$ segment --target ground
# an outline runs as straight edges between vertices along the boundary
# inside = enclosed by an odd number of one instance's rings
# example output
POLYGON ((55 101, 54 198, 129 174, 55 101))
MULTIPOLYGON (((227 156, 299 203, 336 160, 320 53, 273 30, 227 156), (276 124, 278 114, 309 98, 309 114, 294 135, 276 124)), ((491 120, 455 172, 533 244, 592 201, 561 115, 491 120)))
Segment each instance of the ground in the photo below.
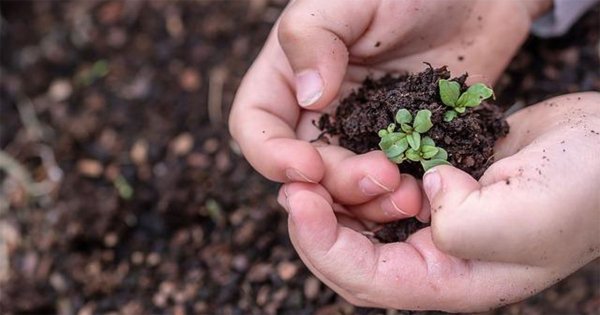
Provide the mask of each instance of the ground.
MULTIPOLYGON (((270 183, 252 170, 227 132, 226 119, 237 85, 256 54, 284 4, 280 1, 255 0, 251 1, 144 2, 52 1, 2 1, 0 29, 0 157, 2 186, 0 204, 0 308, 4 314, 89 314, 119 312, 123 314, 250 314, 404 314, 408 312, 355 308, 344 302, 309 273, 291 247, 286 230, 286 215, 275 203, 276 184, 270 183)), ((500 104, 529 104, 554 95, 583 90, 600 90, 598 51, 599 9, 583 18, 569 35, 553 40, 530 38, 496 88, 500 104)), ((530 314, 597 313, 600 309, 600 262, 593 263, 551 288, 523 302, 496 310, 494 314, 530 314)))

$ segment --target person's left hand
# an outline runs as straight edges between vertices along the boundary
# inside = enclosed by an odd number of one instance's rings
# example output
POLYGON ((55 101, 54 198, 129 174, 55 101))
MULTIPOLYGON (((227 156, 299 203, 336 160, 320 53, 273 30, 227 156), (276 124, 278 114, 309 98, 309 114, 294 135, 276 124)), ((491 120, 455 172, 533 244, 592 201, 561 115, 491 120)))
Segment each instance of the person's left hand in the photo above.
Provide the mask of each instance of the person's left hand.
POLYGON ((480 311, 521 300, 553 284, 600 255, 600 197, 597 192, 600 181, 600 164, 595 159, 600 153, 600 93, 581 93, 557 97, 525 109, 509 117, 511 133, 496 146, 497 160, 478 181, 452 166, 438 166, 424 176, 424 187, 431 203, 432 225, 416 232, 403 243, 373 244, 361 231, 365 228, 339 205, 334 203, 328 191, 318 184, 297 183, 285 184, 280 191, 279 201, 289 213, 289 232, 293 245, 309 269, 331 288, 355 305, 416 310, 431 309, 450 311, 480 311))

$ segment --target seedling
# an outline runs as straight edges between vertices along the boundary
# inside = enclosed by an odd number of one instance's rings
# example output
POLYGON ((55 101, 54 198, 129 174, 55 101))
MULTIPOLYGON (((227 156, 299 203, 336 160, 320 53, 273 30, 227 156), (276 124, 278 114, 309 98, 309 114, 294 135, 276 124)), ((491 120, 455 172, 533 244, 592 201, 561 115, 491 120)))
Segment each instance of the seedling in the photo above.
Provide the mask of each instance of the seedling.
POLYGON ((421 162, 425 171, 434 166, 442 164, 448 164, 447 159, 447 152, 441 148, 435 147, 435 142, 429 137, 421 135, 432 128, 431 117, 432 113, 428 110, 419 110, 414 118, 411 113, 405 109, 400 109, 395 116, 396 123, 392 123, 385 129, 380 130, 378 134, 381 139, 379 145, 389 159, 399 165, 407 159, 416 162, 421 162), (398 124, 400 125, 400 129, 396 130, 398 124))
POLYGON ((468 107, 475 107, 481 104, 482 101, 491 97, 494 95, 493 90, 482 83, 478 83, 470 86, 464 93, 460 94, 460 84, 455 81, 440 79, 438 84, 441 99, 444 104, 452 108, 452 109, 445 112, 443 121, 450 122, 460 114, 464 113, 468 107))

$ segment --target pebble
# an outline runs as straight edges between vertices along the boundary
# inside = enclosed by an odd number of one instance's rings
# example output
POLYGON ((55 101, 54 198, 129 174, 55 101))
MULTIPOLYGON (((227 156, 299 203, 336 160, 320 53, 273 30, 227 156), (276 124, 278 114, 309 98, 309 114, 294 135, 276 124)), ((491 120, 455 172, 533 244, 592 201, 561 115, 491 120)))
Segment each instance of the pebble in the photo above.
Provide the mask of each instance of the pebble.
POLYGON ((309 276, 305 281, 303 291, 304 289, 304 294, 306 298, 311 300, 316 298, 318 294, 320 289, 321 283, 316 277, 312 276, 309 276))
POLYGON ((190 68, 185 68, 187 69, 184 69, 180 76, 180 82, 179 80, 180 85, 185 91, 190 92, 194 92, 198 90, 200 88, 201 84, 201 78, 198 72, 194 69, 190 68))
POLYGON ((277 272, 279 276, 282 280, 287 281, 293 278, 297 273, 298 269, 298 265, 295 264, 291 262, 285 261, 283 261, 277 265, 277 272))
POLYGON ((51 99, 56 102, 61 102, 67 100, 72 94, 73 89, 71 84, 68 80, 64 79, 56 79, 51 83, 49 88, 48 93, 51 99))
POLYGON ((247 257, 243 254, 239 254, 235 256, 234 256, 232 260, 232 266, 234 270, 241 272, 247 270, 249 262, 247 257))
POLYGON ((137 251, 133 253, 131 257, 132 263, 136 265, 140 265, 144 260, 144 254, 141 252, 137 251))
POLYGON ((50 275, 49 281, 52 287, 59 293, 65 292, 67 288, 67 286, 66 282, 64 278, 60 273, 55 272, 50 275))
POLYGON ((148 144, 146 140, 142 139, 138 139, 133 145, 130 151, 130 157, 135 164, 143 164, 147 161, 148 151, 148 144))
POLYGON ((160 262, 161 261, 160 256, 158 253, 154 253, 154 252, 148 255, 146 259, 147 264, 151 266, 157 266, 160 262))
POLYGON ((207 139, 203 144, 203 149, 206 153, 211 154, 216 153, 219 148, 219 142, 218 140, 214 138, 209 138, 211 139, 207 139))
POLYGON ((194 140, 191 134, 186 132, 181 134, 174 138, 171 142, 171 149, 174 154, 178 156, 182 156, 187 154, 188 153, 192 150, 194 144, 194 140))
POLYGON ((270 264, 266 263, 258 263, 253 266, 250 270, 247 275, 247 279, 251 282, 262 282, 266 280, 267 280, 268 276, 273 272, 273 268, 270 264))
POLYGON ((102 174, 103 170, 103 168, 102 164, 98 161, 90 159, 80 159, 77 164, 77 168, 80 173, 85 176, 94 178, 98 177, 102 174))
POLYGON ((187 164, 191 167, 204 169, 210 166, 210 161, 209 157, 205 154, 196 152, 192 152, 194 153, 189 154, 187 158, 187 164))
POLYGON ((118 237, 116 233, 112 232, 111 232, 104 236, 104 244, 108 247, 113 247, 117 244, 118 240, 118 237))

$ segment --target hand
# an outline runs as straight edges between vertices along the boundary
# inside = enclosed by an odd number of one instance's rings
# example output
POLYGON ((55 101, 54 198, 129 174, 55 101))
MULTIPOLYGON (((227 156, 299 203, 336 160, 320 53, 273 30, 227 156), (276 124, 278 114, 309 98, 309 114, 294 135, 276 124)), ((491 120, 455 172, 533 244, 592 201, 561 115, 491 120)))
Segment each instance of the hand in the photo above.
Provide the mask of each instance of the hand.
POLYGON ((469 71, 471 79, 480 82, 493 83, 527 35, 532 15, 538 14, 531 1, 494 1, 448 0, 440 1, 396 0, 364 1, 360 0, 342 1, 299 0, 290 3, 270 35, 262 51, 246 75, 236 95, 230 118, 230 129, 247 159, 257 171, 272 180, 282 182, 298 181, 313 183, 320 182, 332 197, 355 215, 367 220, 382 222, 413 216, 423 208, 419 185, 413 177, 399 174, 397 166, 388 161, 382 152, 373 152, 358 156, 336 145, 312 145, 307 141, 317 138, 318 130, 311 124, 324 112, 330 112, 337 99, 359 85, 366 76, 394 72, 416 72, 424 69, 423 60, 437 66, 448 65, 450 70, 457 74, 469 71))
POLYGON ((497 162, 492 165, 478 182, 462 171, 449 166, 438 166, 424 176, 424 186, 432 205, 432 225, 415 233, 404 243, 374 244, 366 237, 352 228, 361 229, 357 222, 344 215, 335 215, 332 198, 321 185, 292 183, 283 186, 278 199, 289 212, 289 231, 292 242, 305 264, 325 283, 353 304, 364 306, 417 310, 428 309, 463 312, 480 311, 521 300, 555 283, 600 255, 600 197, 597 191, 600 178, 600 165, 595 159, 600 153, 600 93, 578 93, 554 98, 523 110, 508 118, 512 132, 497 145, 497 162))

